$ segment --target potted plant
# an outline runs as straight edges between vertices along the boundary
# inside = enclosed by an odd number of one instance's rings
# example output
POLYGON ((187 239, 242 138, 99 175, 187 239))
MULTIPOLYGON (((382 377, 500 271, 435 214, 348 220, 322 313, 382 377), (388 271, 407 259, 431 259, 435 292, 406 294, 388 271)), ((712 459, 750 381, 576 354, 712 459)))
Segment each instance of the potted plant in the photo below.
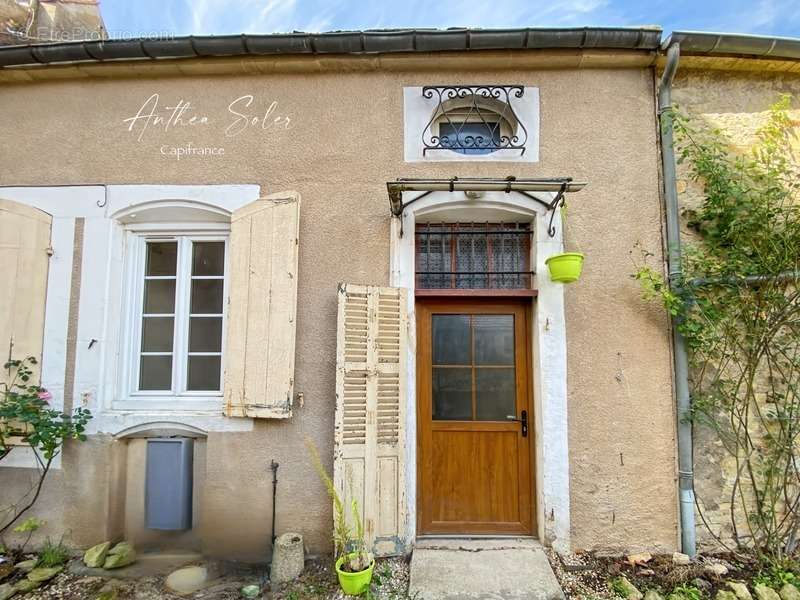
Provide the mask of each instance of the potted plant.
MULTIPOLYGON (((570 283, 579 279, 582 271, 582 266, 584 259, 584 254, 579 252, 564 252, 548 257, 545 261, 549 271, 551 280, 555 282, 566 283, 570 283)), ((566 227, 566 205, 562 205, 561 212, 562 224, 566 227)))
POLYGON ((314 466, 334 504, 334 529, 333 533, 335 568, 340 586, 346 595, 360 596, 370 588, 375 563, 374 558, 367 549, 364 539, 363 525, 357 501, 353 499, 350 505, 353 526, 348 525, 345 505, 335 488, 331 478, 323 466, 316 448, 309 440, 307 444, 314 466))

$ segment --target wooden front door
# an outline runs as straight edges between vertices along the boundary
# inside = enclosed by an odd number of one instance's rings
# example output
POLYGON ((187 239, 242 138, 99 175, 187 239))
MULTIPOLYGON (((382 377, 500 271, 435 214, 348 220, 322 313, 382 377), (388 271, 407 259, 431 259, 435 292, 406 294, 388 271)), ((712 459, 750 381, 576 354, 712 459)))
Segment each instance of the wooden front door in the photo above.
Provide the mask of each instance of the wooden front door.
POLYGON ((456 301, 426 300, 417 303, 418 485, 418 521, 420 534, 533 534, 531 455, 533 428, 530 397, 528 304, 524 302, 473 299, 456 301))

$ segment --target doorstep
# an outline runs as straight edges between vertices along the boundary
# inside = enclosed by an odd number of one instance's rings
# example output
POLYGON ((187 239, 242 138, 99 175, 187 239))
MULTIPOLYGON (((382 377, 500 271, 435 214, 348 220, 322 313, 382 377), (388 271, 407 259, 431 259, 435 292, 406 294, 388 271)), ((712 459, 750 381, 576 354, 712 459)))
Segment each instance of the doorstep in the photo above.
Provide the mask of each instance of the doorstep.
POLYGON ((533 538, 450 538, 427 537, 417 540, 411 561, 409 595, 424 600, 459 600, 497 598, 513 600, 564 600, 564 595, 552 570, 541 544, 533 538))

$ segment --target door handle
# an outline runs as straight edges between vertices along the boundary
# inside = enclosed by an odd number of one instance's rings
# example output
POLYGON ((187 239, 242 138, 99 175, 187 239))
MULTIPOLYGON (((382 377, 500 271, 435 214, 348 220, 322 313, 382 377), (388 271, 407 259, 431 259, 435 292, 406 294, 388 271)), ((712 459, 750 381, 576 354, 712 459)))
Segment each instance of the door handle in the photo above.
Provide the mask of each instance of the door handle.
POLYGON ((521 410, 521 418, 518 418, 514 415, 509 415, 505 418, 510 421, 520 422, 522 426, 522 436, 527 438, 528 430, 528 418, 526 410, 521 410))

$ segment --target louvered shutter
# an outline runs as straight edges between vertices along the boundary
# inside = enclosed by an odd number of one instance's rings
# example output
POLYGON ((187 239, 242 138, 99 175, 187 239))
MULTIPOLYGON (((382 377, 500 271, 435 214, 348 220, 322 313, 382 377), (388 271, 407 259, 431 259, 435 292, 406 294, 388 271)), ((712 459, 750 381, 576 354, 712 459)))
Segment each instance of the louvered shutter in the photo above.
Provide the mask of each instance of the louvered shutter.
POLYGON ((225 353, 226 363, 224 391, 226 415, 234 417, 289 418, 292 413, 294 374, 300 197, 294 191, 266 196, 235 211, 231 220, 230 257, 230 296, 225 353))
POLYGON ((376 555, 383 556, 403 553, 405 549, 405 468, 404 461, 405 433, 407 341, 408 329, 406 289, 374 287, 345 284, 339 288, 338 316, 334 483, 349 508, 352 497, 357 500, 362 513, 367 540, 376 555))
MULTIPOLYGON (((51 228, 51 216, 39 210, 13 201, 0 199, 0 367, 10 356, 16 359, 32 356, 41 361, 43 340, 45 306, 50 250, 51 228)), ((6 443, 13 445, 21 442, 20 438, 7 438, 6 443)), ((6 381, 6 370, 0 369, 0 381, 6 381)))

